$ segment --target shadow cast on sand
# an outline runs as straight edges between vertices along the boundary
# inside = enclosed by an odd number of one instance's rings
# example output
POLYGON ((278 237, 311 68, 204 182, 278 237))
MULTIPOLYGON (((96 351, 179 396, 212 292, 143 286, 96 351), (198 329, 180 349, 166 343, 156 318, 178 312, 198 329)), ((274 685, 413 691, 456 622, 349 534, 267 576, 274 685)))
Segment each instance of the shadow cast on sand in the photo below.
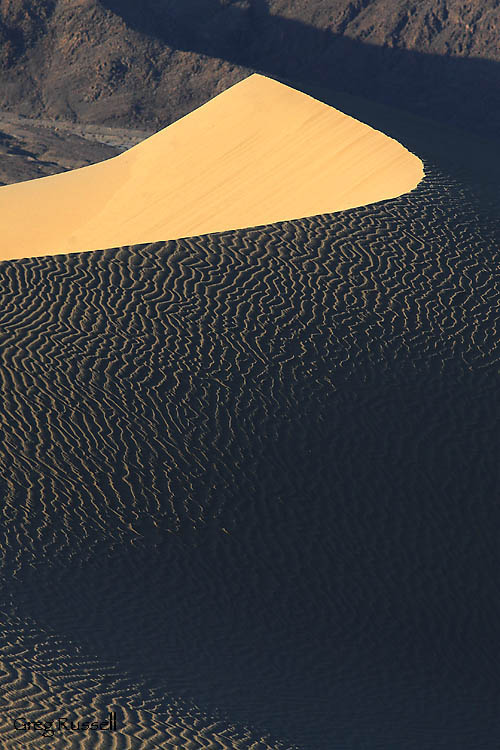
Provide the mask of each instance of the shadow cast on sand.
POLYGON ((14 557, 4 565, 3 595, 19 618, 29 617, 75 647, 71 663, 91 693, 83 656, 91 653, 145 687, 134 692, 138 704, 150 687, 165 706, 171 694, 298 744, 304 750, 380 747, 413 750, 493 750, 498 747, 499 511, 495 484, 498 380, 494 270, 499 264, 493 225, 481 220, 463 190, 427 165, 427 178, 408 196, 328 216, 176 242, 0 264, 3 309, 8 314, 1 371, 5 409, 0 461, 6 470, 2 555, 14 557))
MULTIPOLYGON (((294 443, 285 433, 272 447, 276 459, 286 465, 295 493, 287 494, 283 477, 256 478, 256 492, 234 531, 167 536, 163 543, 143 535, 135 546, 83 568, 75 561, 62 569, 25 576, 20 590, 10 589, 20 611, 50 631, 58 632, 88 653, 155 688, 159 695, 174 695, 212 712, 222 709, 232 721, 294 740, 305 750, 338 747, 449 748, 450 736, 461 749, 461 738, 495 722, 496 666, 487 645, 495 642, 496 582, 487 572, 499 564, 493 533, 499 522, 488 477, 496 469, 488 443, 494 429, 490 406, 492 393, 485 378, 446 384, 446 394, 431 377, 425 387, 415 381, 390 387, 375 383, 323 416, 333 425, 294 443), (464 457, 478 449, 477 435, 463 423, 458 433, 456 415, 470 410, 471 424, 482 417, 481 469, 453 463, 455 454, 464 457), (420 444, 413 463, 413 435, 421 431, 422 415, 439 414, 426 446, 420 444), (489 516, 489 530, 479 544, 471 531, 489 516), (439 745, 443 716, 450 730, 439 745), (436 470, 435 457, 440 450, 441 468, 436 470), (446 433, 448 446, 443 450, 440 437, 446 433), (484 617, 485 607, 491 607, 491 617, 484 617)), ((257 468, 266 475, 265 458, 257 468)))
MULTIPOLYGON (((93 653, 165 695, 172 692, 299 743, 306 750, 335 747, 422 750, 492 750, 498 747, 498 669, 499 575, 496 420, 492 405, 498 397, 497 311, 493 269, 498 267, 497 227, 480 221, 476 205, 453 184, 430 170, 418 189, 406 197, 336 215, 154 246, 2 264, 2 309, 11 316, 3 332, 5 357, 1 364, 6 438, 0 449, 6 472, 2 552, 28 556, 5 568, 4 595, 16 611, 82 647, 74 655, 93 653), (102 544, 97 564, 90 544, 102 544), (104 526, 100 541, 91 523, 104 526)), ((488 132, 498 120, 497 64, 375 48, 267 14, 265 3, 232 8, 233 31, 211 32, 209 2, 169 4, 150 27, 131 3, 105 1, 130 23, 178 47, 224 57, 328 97, 336 89, 488 132), (201 26, 188 33, 187 17, 199 11, 201 26)), ((345 99, 353 114, 364 105, 345 99)))

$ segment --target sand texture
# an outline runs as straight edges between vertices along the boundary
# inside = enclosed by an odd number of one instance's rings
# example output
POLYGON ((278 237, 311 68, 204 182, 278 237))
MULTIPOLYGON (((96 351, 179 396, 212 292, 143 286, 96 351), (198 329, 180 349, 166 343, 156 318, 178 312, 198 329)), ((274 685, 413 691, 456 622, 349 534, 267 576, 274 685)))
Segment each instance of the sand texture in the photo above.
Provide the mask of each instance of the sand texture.
POLYGON ((0 214, 3 222, 0 237, 0 259, 93 250, 116 246, 167 240, 260 225, 331 212, 388 199, 412 190, 423 177, 422 162, 396 141, 317 100, 263 76, 253 75, 214 98, 207 104, 117 157, 74 171, 0 188, 0 214))
POLYGON ((414 192, 385 202, 291 222, 167 242, 0 263, 0 425, 1 701, 0 745, 10 750, 122 749, 139 750, 362 750, 498 750, 500 735, 498 703, 500 584, 498 477, 498 421, 499 223, 483 217, 466 189, 426 163, 426 176, 414 192), (114 739, 20 735, 11 728, 13 717, 87 716, 116 709, 119 729, 114 739))

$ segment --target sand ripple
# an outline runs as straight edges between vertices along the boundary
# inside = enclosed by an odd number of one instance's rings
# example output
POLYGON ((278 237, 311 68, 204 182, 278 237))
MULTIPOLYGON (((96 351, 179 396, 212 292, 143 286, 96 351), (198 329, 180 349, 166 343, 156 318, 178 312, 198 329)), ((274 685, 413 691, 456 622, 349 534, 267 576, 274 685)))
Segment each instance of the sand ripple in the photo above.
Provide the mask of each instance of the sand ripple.
MULTIPOLYGON (((1 488, 3 496, 0 552, 2 567, 2 716, 46 716, 66 706, 83 706, 88 713, 117 708, 121 729, 112 743, 84 747, 267 748, 493 748, 500 737, 498 722, 498 560, 494 402, 498 400, 498 225, 481 218, 467 191, 427 164, 427 177, 413 194, 372 206, 263 228, 106 251, 0 263, 1 488)), ((4 721, 0 737, 7 747, 79 747, 83 744, 16 737, 4 721)))

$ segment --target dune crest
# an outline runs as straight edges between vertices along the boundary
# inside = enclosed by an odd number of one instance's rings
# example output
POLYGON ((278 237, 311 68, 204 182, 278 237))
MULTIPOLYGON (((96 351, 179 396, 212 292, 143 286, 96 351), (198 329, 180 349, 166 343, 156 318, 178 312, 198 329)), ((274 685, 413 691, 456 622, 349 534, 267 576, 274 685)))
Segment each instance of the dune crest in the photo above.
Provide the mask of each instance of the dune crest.
POLYGON ((321 102, 276 81, 255 74, 227 90, 193 112, 120 155, 100 163, 72 171, 0 188, 0 207, 2 226, 0 237, 0 260, 86 251, 181 238, 273 223, 343 210, 395 197, 414 189, 424 175, 422 162, 395 140, 321 102))

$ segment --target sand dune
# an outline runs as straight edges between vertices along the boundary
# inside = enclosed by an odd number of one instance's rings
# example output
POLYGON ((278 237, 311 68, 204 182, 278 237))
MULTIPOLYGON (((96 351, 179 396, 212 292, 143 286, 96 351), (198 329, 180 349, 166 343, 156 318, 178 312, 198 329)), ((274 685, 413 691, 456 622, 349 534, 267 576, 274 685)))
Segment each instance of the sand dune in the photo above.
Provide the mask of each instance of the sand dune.
POLYGON ((499 264, 498 224, 482 218, 468 192, 426 163, 426 177, 410 195, 328 216, 165 243, 0 263, 0 530, 0 671, 2 707, 0 746, 6 750, 312 750, 403 748, 407 750, 498 750, 498 639, 500 570, 498 489, 494 480, 498 469, 498 290, 494 271, 499 264), (118 733, 100 736, 23 734, 12 729, 14 717, 49 720, 54 716, 105 717, 110 709, 118 713, 118 733))
POLYGON ((0 188, 1 235, 0 240, 0 260, 92 250, 173 239, 254 226, 338 211, 395 197, 412 190, 423 177, 422 162, 393 139, 308 96, 261 75, 252 75, 185 117, 122 154, 101 163, 64 173, 0 188))

